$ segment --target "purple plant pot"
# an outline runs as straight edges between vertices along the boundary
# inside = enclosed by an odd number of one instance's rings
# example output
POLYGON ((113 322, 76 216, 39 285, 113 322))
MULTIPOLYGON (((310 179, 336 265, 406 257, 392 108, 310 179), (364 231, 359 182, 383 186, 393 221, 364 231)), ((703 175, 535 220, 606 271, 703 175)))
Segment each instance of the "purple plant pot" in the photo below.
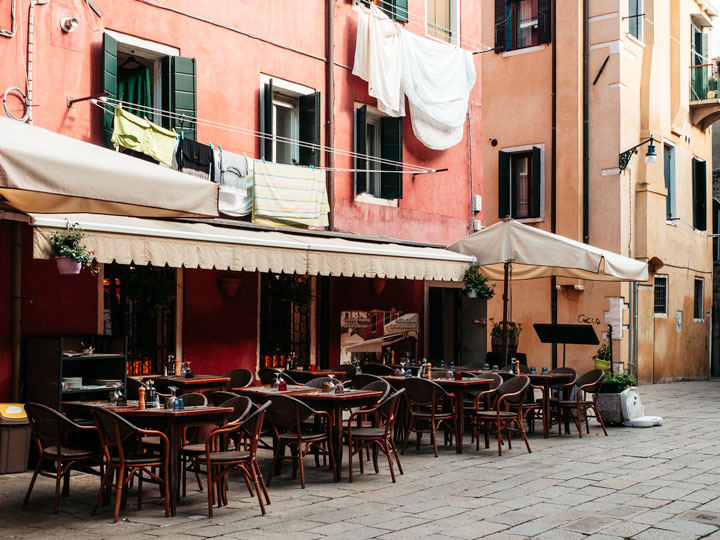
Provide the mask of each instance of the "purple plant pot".
POLYGON ((55 258, 58 270, 61 275, 76 275, 80 273, 82 266, 80 262, 74 260, 67 257, 57 257, 55 258))

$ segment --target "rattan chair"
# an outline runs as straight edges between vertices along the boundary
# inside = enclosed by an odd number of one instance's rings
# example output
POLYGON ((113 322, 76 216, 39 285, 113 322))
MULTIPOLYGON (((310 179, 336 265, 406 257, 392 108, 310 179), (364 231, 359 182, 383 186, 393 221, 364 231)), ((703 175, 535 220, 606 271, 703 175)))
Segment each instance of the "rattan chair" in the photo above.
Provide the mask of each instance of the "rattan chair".
POLYGON ((240 397, 240 395, 236 393, 227 391, 216 391, 210 395, 210 402, 215 406, 219 406, 223 404, 230 399, 237 397, 240 397))
POLYGON ((370 383, 371 382, 379 380, 384 381, 380 376, 367 373, 359 373, 352 377, 351 382, 351 387, 357 389, 361 388, 370 383))
POLYGON ((588 372, 578 378, 574 383, 576 390, 576 398, 573 400, 560 400, 556 403, 560 411, 559 434, 561 431, 562 418, 572 417, 578 430, 579 437, 582 438, 582 420, 584 417, 587 431, 589 435, 589 412, 592 411, 593 415, 599 422, 605 435, 608 435, 602 418, 597 408, 597 404, 598 394, 605 374, 604 370, 596 369, 588 372), (592 398, 588 399, 586 394, 591 394, 592 398))
POLYGON ((288 384, 297 384, 295 380, 285 372, 281 370, 273 368, 262 368, 258 370, 258 378, 262 385, 267 385, 271 384, 276 380, 276 376, 280 376, 288 384))
POLYGON ((455 396, 446 392, 441 386, 430 380, 413 377, 407 379, 404 385, 408 407, 408 424, 402 450, 403 455, 411 434, 414 430, 417 436, 416 447, 419 451, 422 434, 429 433, 433 444, 435 457, 438 457, 437 431, 444 426, 446 437, 448 443, 448 433, 454 434, 456 430, 455 396), (443 407, 445 402, 450 403, 450 407, 447 411, 443 407))
POLYGON ((381 376, 384 375, 392 375, 395 373, 395 369, 391 366, 385 364, 373 363, 368 363, 363 365, 361 369, 363 374, 369 374, 381 376))
POLYGON ((222 376, 231 378, 225 385, 225 390, 230 392, 234 388, 239 388, 249 386, 253 383, 254 379, 253 371, 243 368, 236 368, 227 372, 222 376))

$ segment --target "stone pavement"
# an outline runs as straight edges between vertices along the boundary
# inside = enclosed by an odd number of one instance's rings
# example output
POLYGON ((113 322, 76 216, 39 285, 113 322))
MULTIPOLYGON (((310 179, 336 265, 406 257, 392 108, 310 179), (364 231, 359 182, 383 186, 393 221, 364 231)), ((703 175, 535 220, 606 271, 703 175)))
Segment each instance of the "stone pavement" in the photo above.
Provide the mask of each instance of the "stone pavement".
MULTIPOLYGON (((165 519, 155 486, 145 486, 143 511, 137 511, 134 491, 118 523, 113 525, 110 508, 101 508, 93 518, 89 509, 97 489, 97 477, 79 474, 73 478, 70 498, 62 500, 60 514, 52 514, 53 481, 39 478, 28 507, 21 504, 30 477, 28 473, 0 476, 0 538, 144 540, 148 539, 197 540, 201 538, 307 540, 329 536, 335 540, 394 539, 557 539, 720 539, 720 432, 717 419, 720 408, 720 382, 686 382, 640 387, 647 414, 664 416, 664 426, 646 429, 609 428, 609 437, 604 437, 598 425, 591 425, 591 434, 580 439, 575 435, 543 439, 540 433, 531 436, 532 454, 528 454, 521 442, 497 457, 496 447, 476 452, 467 438, 464 455, 456 455, 452 447, 443 447, 437 460, 428 444, 417 454, 413 445, 401 459, 406 472, 392 485, 386 465, 381 461, 380 475, 367 470, 352 483, 333 484, 329 471, 308 466, 308 487, 304 490, 286 474, 271 481, 269 514, 261 516, 256 500, 249 498, 245 485, 236 479, 231 482, 228 507, 216 509, 214 520, 207 519, 207 500, 192 480, 187 498, 181 500, 177 517, 165 519)), ((268 463, 264 458, 260 465, 266 470, 268 463)))

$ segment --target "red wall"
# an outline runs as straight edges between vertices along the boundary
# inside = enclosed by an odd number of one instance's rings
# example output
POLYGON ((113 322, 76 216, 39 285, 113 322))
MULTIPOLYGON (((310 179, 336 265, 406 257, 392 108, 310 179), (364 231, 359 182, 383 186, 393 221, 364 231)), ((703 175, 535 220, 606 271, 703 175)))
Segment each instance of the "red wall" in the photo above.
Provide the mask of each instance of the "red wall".
POLYGON ((257 274, 244 272, 239 273, 188 269, 185 273, 185 287, 183 316, 184 340, 184 358, 190 361, 193 372, 197 374, 222 374, 231 369, 241 367, 255 371, 257 352, 257 295, 258 289, 257 274), (231 298, 224 298, 219 291, 218 280, 220 276, 238 278, 242 280, 236 295, 231 298))
POLYGON ((399 311, 411 313, 418 313, 420 317, 420 329, 423 329, 423 304, 424 286, 422 281, 414 280, 388 280, 381 294, 377 295, 373 292, 372 279, 339 277, 331 279, 330 306, 331 304, 328 336, 330 341, 329 348, 330 366, 339 364, 340 346, 340 330, 341 312, 352 310, 367 311, 375 309, 384 310, 390 310, 394 308, 399 311))
POLYGON ((10 342, 11 328, 11 255, 11 237, 12 223, 0 220, 0 261, 4 261, 0 266, 0 311, 0 402, 8 402, 11 398, 11 346, 10 342))

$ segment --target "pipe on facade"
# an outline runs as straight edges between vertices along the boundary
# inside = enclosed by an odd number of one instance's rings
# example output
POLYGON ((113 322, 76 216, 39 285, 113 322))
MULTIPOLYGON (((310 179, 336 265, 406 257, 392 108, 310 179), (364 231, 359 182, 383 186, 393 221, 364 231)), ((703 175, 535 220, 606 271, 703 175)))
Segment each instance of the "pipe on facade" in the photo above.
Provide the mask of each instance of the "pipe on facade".
MULTIPOLYGON (((551 181, 551 195, 550 199, 551 213, 551 232, 556 233, 557 226, 556 211, 557 184, 556 173, 556 167, 557 153, 556 149, 557 99, 557 26, 557 1, 553 0, 552 5, 552 60, 551 119, 551 169, 550 173, 551 181)), ((557 324, 558 314, 557 279, 553 276, 550 283, 551 289, 551 324, 557 324)), ((553 369, 557 367, 557 359, 558 355, 557 344, 552 344, 551 365, 553 369)))
POLYGON ((28 109, 28 123, 32 125, 33 119, 33 72, 34 50, 34 9, 36 5, 47 5, 51 0, 33 0, 30 4, 29 8, 28 27, 27 61, 27 97, 26 101, 28 109))
POLYGON ((12 233, 11 256, 12 265, 11 286, 11 361, 12 368, 11 371, 12 376, 11 385, 12 398, 13 402, 17 402, 21 401, 20 388, 21 348, 22 324, 22 223, 15 221, 12 224, 12 233))
MULTIPOLYGON (((335 115, 334 110, 335 91, 334 84, 334 57, 335 39, 334 24, 335 0, 327 0, 326 8, 327 28, 326 83, 326 159, 326 166, 331 169, 335 167, 334 142, 335 115)), ((328 230, 334 230, 335 199, 335 172, 332 170, 327 170, 327 183, 328 201, 330 210, 328 216, 328 230)))
POLYGON ((590 85, 589 78, 589 20, 588 22, 589 11, 588 0, 583 0, 583 242, 589 244, 589 89, 590 85))

